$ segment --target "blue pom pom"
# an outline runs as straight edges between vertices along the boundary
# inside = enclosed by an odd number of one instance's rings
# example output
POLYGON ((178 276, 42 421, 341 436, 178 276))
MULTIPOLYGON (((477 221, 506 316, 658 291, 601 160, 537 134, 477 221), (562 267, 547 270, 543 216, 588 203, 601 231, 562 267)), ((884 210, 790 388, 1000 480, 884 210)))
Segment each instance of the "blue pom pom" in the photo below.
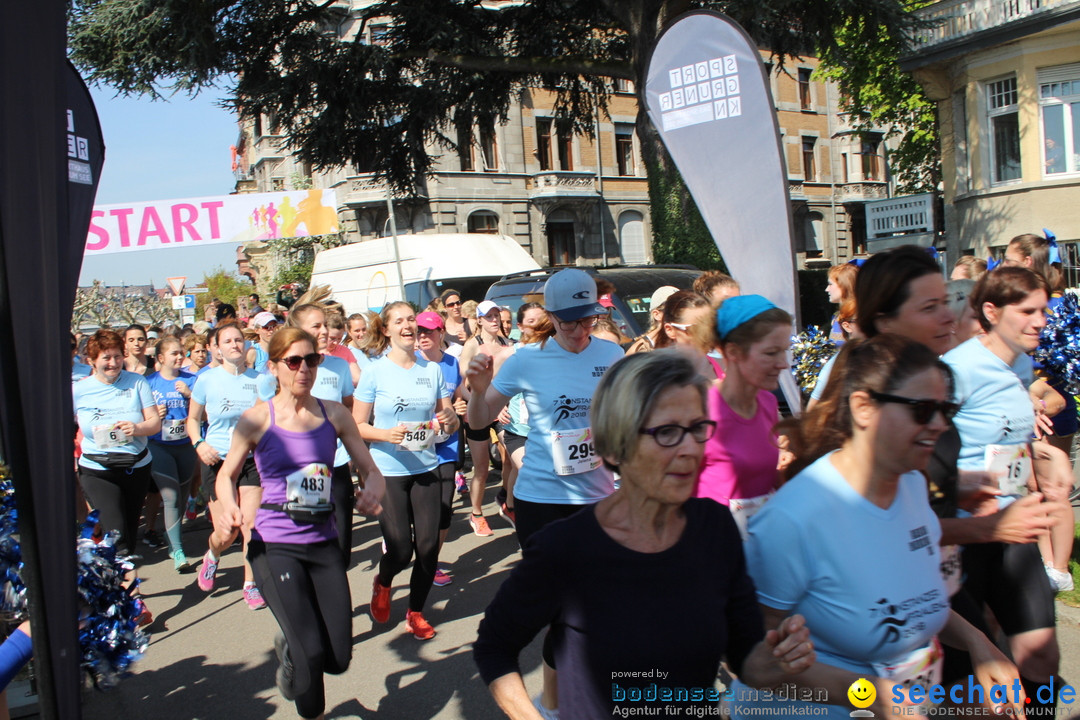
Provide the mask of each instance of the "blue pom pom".
POLYGON ((1062 382, 1066 391, 1072 395, 1080 394, 1080 301, 1075 294, 1067 292, 1062 296, 1061 301, 1055 309, 1048 312, 1047 323, 1041 334, 1039 346, 1033 354, 1034 359, 1052 376, 1062 382))

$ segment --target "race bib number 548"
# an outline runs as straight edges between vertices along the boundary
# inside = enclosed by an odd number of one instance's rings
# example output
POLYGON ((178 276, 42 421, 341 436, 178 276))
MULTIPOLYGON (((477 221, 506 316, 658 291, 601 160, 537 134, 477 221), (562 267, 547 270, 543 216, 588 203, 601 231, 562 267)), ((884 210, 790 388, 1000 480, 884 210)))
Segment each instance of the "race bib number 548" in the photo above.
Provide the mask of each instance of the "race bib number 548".
POLYGON ((559 475, 566 475, 577 474, 593 470, 601 466, 602 461, 593 448, 591 427, 571 430, 559 431, 552 431, 550 435, 552 447, 554 471, 559 475))

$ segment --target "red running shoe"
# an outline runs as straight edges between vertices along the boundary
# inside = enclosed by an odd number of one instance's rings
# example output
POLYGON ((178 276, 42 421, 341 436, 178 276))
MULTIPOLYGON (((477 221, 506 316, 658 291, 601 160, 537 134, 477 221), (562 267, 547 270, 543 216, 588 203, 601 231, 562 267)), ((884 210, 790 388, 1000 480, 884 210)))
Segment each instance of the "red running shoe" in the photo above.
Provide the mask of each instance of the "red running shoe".
POLYGON ((383 586, 379 583, 378 576, 376 576, 373 583, 373 592, 370 604, 370 613, 374 621, 378 623, 385 623, 389 621, 390 616, 391 588, 383 586))
POLYGON ((406 616, 406 630, 414 635, 419 640, 425 640, 430 639, 435 636, 436 632, 432 625, 425 620, 420 612, 416 612, 409 610, 406 616))

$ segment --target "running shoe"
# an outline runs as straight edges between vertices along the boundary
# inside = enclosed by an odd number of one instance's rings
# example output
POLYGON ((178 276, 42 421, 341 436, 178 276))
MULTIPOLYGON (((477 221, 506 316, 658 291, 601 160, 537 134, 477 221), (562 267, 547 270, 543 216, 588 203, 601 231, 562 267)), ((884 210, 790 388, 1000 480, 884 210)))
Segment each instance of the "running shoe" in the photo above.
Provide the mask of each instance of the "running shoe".
POLYGON ((469 493, 469 485, 463 473, 459 471, 455 475, 455 485, 458 495, 464 495, 469 493))
POLYGON ((178 573, 185 574, 190 572, 194 569, 189 558, 184 553, 180 548, 171 552, 170 555, 173 560, 175 569, 178 573))
POLYGON ((277 687, 286 700, 293 700, 295 696, 293 685, 294 681, 295 671, 284 634, 279 631, 274 640, 274 647, 279 663, 275 678, 277 687))
POLYGON ((383 586, 379 583, 377 574, 373 583, 373 592, 369 610, 373 620, 378 623, 387 623, 390 617, 391 588, 383 586))
POLYGON ((243 591, 244 599, 250 610, 258 610, 266 607, 266 603, 259 590, 256 585, 253 583, 249 585, 245 584, 243 591))
POLYGON ((505 519, 509 523, 511 527, 516 529, 516 517, 515 510, 508 507, 504 502, 499 504, 499 515, 505 519))
POLYGON ((441 587, 452 584, 453 580, 452 576, 441 569, 437 569, 434 576, 433 585, 441 587))
POLYGON ((153 530, 147 530, 144 535, 143 540, 148 547, 155 549, 162 547, 164 543, 160 535, 153 530))
POLYGON ((533 700, 533 704, 543 720, 559 720, 559 709, 549 709, 543 706, 540 694, 533 700))
POLYGON ((485 517, 481 515, 470 514, 469 523, 475 535, 482 537, 487 537, 493 535, 493 533, 485 517))
POLYGON ((146 627, 152 624, 154 620, 152 613, 141 599, 138 601, 141 603, 142 609, 135 619, 136 628, 141 628, 146 627))
POLYGON ((1056 569, 1048 564, 1045 569, 1049 579, 1051 587, 1055 592, 1066 592, 1074 590, 1074 582, 1071 574, 1056 569))
POLYGON ((209 592, 213 590, 214 584, 214 579, 219 561, 212 558, 209 549, 202 560, 197 579, 198 586, 205 592, 209 592))
POLYGON ((419 640, 428 640, 435 636, 436 632, 432 625, 426 621, 420 612, 416 612, 409 610, 406 616, 406 630, 411 633, 419 640))
POLYGON ((198 512, 196 500, 193 496, 188 501, 184 517, 185 520, 189 522, 194 521, 198 516, 198 512))

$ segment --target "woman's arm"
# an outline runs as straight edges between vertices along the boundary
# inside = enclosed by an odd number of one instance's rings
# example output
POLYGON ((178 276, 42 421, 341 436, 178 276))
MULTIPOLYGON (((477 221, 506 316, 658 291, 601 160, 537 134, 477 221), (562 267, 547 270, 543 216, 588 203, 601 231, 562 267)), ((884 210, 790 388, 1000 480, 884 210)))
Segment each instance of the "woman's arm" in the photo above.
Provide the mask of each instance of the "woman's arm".
POLYGON ((364 482, 362 488, 355 492, 356 510, 365 514, 378 514, 382 511, 381 500, 385 492, 385 480, 372 458, 366 445, 360 435, 354 417, 341 406, 331 404, 331 420, 339 437, 344 445, 364 482))
POLYGON ((521 673, 514 672, 497 678, 489 684, 489 689, 496 702, 510 720, 542 720, 542 717, 529 698, 521 673))
POLYGON ((958 649, 965 650, 969 653, 977 682, 985 689, 985 705, 993 709, 996 714, 1000 714, 1006 709, 990 700, 990 688, 995 685, 1002 685, 1009 688, 1020 688, 1019 697, 1013 697, 1013 702, 1008 703, 1012 711, 1008 714, 1015 717, 1022 717, 1025 704, 1025 698, 1016 666, 981 632, 954 611, 950 611, 949 620, 939 635, 939 639, 945 644, 958 649))
POLYGON ((494 374, 494 363, 491 357, 481 353, 477 355, 468 365, 466 376, 472 388, 472 394, 468 401, 468 412, 467 421, 470 426, 476 428, 485 427, 491 424, 497 416, 502 407, 508 403, 509 398, 498 391, 491 384, 494 374))
POLYGON ((211 467, 221 461, 219 453, 202 438, 202 426, 205 415, 205 407, 193 399, 189 404, 189 412, 186 422, 186 426, 188 433, 188 438, 195 448, 197 454, 202 463, 211 467))
POLYGON ((405 428, 401 425, 388 429, 375 428, 370 422, 374 403, 358 401, 354 401, 352 413, 362 439, 369 442, 388 442, 394 444, 399 444, 405 439, 405 428))
POLYGON ((161 416, 155 404, 151 406, 142 408, 143 420, 137 423, 129 421, 122 421, 117 424, 117 428, 130 437, 134 437, 138 436, 147 437, 154 435, 160 432, 161 426, 161 416))

